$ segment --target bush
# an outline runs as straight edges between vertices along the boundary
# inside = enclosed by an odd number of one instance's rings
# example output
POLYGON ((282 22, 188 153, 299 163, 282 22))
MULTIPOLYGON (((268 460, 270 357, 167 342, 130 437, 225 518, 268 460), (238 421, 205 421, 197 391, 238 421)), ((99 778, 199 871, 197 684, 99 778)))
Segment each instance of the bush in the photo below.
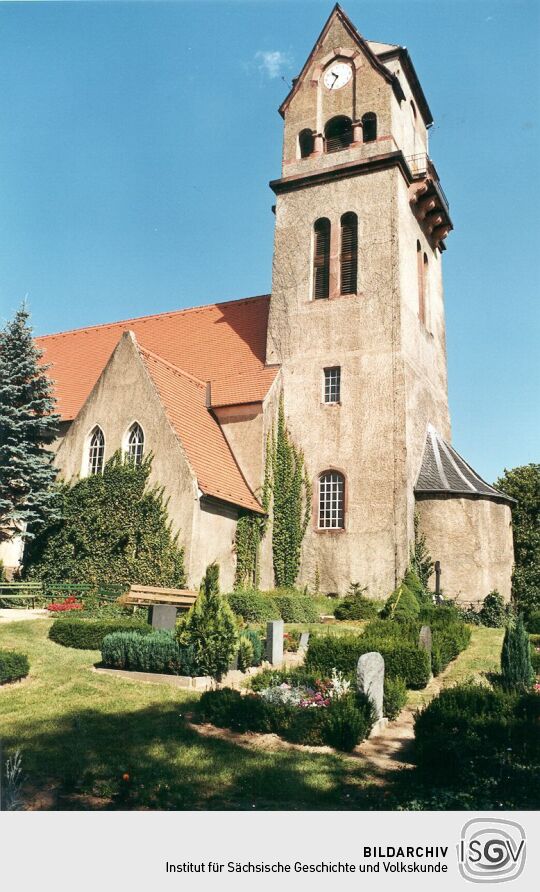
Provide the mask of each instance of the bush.
POLYGON ((305 623, 317 622, 319 618, 319 613, 313 601, 309 596, 290 594, 274 594, 273 599, 277 606, 281 617, 286 623, 299 622, 307 622, 305 623))
POLYGON ((504 627, 508 619, 508 611, 502 596, 495 590, 487 595, 484 600, 479 615, 482 625, 497 628, 504 627))
POLYGON ((8 651, 0 650, 0 685, 22 679, 28 675, 29 669, 29 664, 28 657, 24 654, 12 651, 8 651))
POLYGON ((238 634, 235 617, 227 601, 214 591, 202 591, 189 611, 178 632, 179 643, 183 646, 192 646, 194 655, 197 675, 208 675, 219 680, 228 669, 237 651, 238 645, 238 634))
POLYGON ((465 788, 470 784, 484 783, 490 780, 508 778, 522 766, 538 766, 540 762, 540 736, 537 729, 540 718, 540 697, 536 694, 518 694, 469 684, 444 690, 415 719, 415 751, 420 775, 434 785, 465 788))
POLYGON ((507 690, 525 691, 530 687, 534 679, 534 672, 531 660, 531 650, 529 636, 525 628, 521 614, 515 622, 510 622, 506 629, 501 654, 501 678, 503 687, 507 690))
POLYGON ((530 635, 531 655, 531 662, 535 673, 540 674, 540 635, 530 635))
POLYGON ((457 622, 441 627, 443 628, 432 627, 432 671, 435 676, 445 669, 447 665, 459 655, 470 643, 471 631, 465 624, 457 622))
POLYGON ((252 641, 247 637, 245 635, 241 634, 239 641, 237 660, 238 669, 244 672, 254 664, 254 649, 252 641))
POLYGON ((301 636, 301 632, 296 629, 292 629, 284 633, 284 639, 283 643, 285 652, 297 653, 298 652, 301 636))
POLYGON ((196 709, 197 716, 200 721, 242 732, 247 731, 266 733, 272 731, 271 709, 262 698, 252 694, 242 695, 238 691, 228 688, 204 692, 196 709))
POLYGON ((323 738, 326 743, 338 750, 345 752, 350 752, 363 740, 368 736, 375 719, 374 709, 368 697, 361 694, 349 694, 332 701, 329 707, 325 710, 312 710, 326 713, 323 729, 323 738))
POLYGON ((274 685, 280 685, 284 683, 295 686, 303 686, 314 687, 319 676, 318 673, 309 671, 303 666, 286 669, 277 670, 269 669, 265 669, 253 676, 250 680, 250 686, 253 691, 258 692, 274 685))
POLYGON ((246 622, 263 622, 278 619, 280 618, 280 612, 277 605, 273 599, 265 596, 261 593, 256 591, 242 591, 227 595, 227 600, 231 608, 236 615, 243 617, 246 622))
POLYGON ((262 661, 264 650, 264 641, 259 632, 255 630, 245 629, 241 631, 241 637, 247 638, 251 642, 253 650, 253 659, 250 665, 255 666, 259 666, 262 661))
POLYGON ((390 596, 387 600, 380 614, 381 618, 389 618, 399 620, 412 620, 417 618, 420 612, 420 603, 411 590, 403 583, 390 596))
POLYGON ((529 616, 526 622, 526 627, 529 632, 533 634, 540 634, 540 611, 533 611, 529 616))
POLYGON ((414 569, 409 568, 406 573, 403 580, 404 585, 416 598, 420 606, 429 607, 433 605, 433 596, 424 586, 414 569))
POLYGON ((384 685, 383 714, 390 720, 396 719, 407 703, 407 690, 405 680, 399 676, 392 678, 385 676, 384 685))
POLYGON ((364 596, 365 588, 362 589, 358 583, 352 583, 345 597, 334 610, 334 615, 336 619, 350 621, 372 619, 377 616, 380 605, 376 602, 370 600, 364 596))
POLYGON ((173 633, 163 630, 158 630, 146 635, 141 635, 136 632, 115 632, 105 636, 102 645, 102 661, 107 667, 143 672, 168 673, 178 675, 193 675, 195 669, 193 648, 181 647, 175 639, 173 633))
POLYGON ((380 652, 385 662, 385 674, 392 678, 398 676, 402 677, 409 688, 423 688, 428 682, 431 675, 430 655, 415 644, 405 640, 401 642, 392 638, 376 640, 367 636, 325 636, 310 637, 305 663, 306 670, 328 676, 334 668, 352 677, 356 674, 358 659, 362 654, 372 651, 380 652))
POLYGON ((121 618, 100 620, 75 618, 71 616, 55 620, 49 631, 49 638, 53 641, 64 646, 81 649, 100 650, 105 636, 114 632, 127 631, 132 631, 142 635, 152 633, 152 628, 147 622, 134 618, 121 618))

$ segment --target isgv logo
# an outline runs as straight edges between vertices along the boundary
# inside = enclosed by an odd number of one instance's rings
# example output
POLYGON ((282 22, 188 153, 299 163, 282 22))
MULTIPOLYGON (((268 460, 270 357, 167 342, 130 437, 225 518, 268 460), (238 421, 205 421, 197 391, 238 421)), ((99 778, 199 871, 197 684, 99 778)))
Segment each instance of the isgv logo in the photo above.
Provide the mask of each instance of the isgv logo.
POLYGON ((521 874, 525 865, 526 851, 526 839, 524 829, 517 822, 493 818, 486 819, 472 819, 464 825, 458 847, 458 858, 460 874, 468 881, 480 883, 497 883, 513 880, 521 874))

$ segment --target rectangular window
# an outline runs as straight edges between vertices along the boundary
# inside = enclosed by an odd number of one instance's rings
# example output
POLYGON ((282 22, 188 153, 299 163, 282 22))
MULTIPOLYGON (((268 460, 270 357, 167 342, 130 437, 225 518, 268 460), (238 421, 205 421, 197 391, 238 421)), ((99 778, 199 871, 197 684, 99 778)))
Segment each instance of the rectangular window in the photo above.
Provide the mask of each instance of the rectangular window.
POLYGON ((324 370, 324 403, 340 403, 340 398, 341 371, 340 367, 332 367, 324 370))
POLYGON ((344 525, 344 478, 339 472, 327 472, 321 476, 319 483, 319 529, 343 529, 344 525))

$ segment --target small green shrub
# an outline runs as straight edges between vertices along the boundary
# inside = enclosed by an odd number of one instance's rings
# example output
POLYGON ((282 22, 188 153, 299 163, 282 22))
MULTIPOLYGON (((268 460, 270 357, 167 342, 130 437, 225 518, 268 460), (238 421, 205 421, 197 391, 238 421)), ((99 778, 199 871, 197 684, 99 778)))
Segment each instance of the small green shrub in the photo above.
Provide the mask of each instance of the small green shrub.
POLYGON ((348 621, 373 619, 377 616, 380 607, 380 603, 368 599, 364 594, 366 587, 362 588, 359 583, 351 583, 348 591, 345 597, 334 610, 334 615, 337 620, 350 620, 348 621))
POLYGON ((273 599, 277 606, 281 617, 286 623, 299 622, 307 622, 305 623, 317 622, 319 618, 319 613, 311 597, 303 595, 285 594, 274 594, 273 599))
POLYGON ((385 676, 384 685, 383 714, 390 720, 395 720, 407 703, 407 690, 405 680, 399 676, 392 678, 385 676))
POLYGON ((326 743, 338 750, 345 752, 350 752, 363 740, 367 737, 374 723, 375 717, 374 710, 369 698, 362 694, 349 694, 341 698, 332 700, 330 706, 325 710, 310 710, 316 712, 325 712, 323 731, 323 738, 326 743))
POLYGON ((264 622, 280 618, 280 612, 277 605, 273 599, 262 594, 256 591, 240 591, 227 595, 227 600, 231 608, 236 615, 243 617, 246 622, 264 622))
POLYGON ((259 666, 262 661, 264 650, 264 640, 258 631, 249 629, 243 629, 240 636, 246 638, 251 642, 253 650, 253 659, 251 665, 254 666, 259 666))
POLYGON ((540 635, 530 635, 530 642, 531 650, 530 652, 533 669, 536 674, 540 674, 540 635))
POLYGON ((253 694, 241 695, 238 691, 227 688, 204 692, 196 709, 197 718, 203 722, 208 722, 219 727, 225 727, 239 732, 252 731, 260 733, 269 733, 272 729, 271 710, 263 699, 253 694))
POLYGON ((278 685, 285 683, 292 685, 314 687, 316 680, 321 676, 317 673, 308 671, 304 666, 294 667, 294 668, 278 670, 269 669, 265 669, 253 676, 250 680, 250 686, 253 691, 257 692, 274 685, 278 685))
POLYGON ((301 634, 299 630, 295 629, 291 629, 284 633, 284 651, 287 652, 294 653, 298 652, 300 642, 301 634))
POLYGON ((190 646, 193 650, 197 675, 208 675, 218 680, 226 673, 237 651, 239 637, 235 618, 227 600, 214 591, 202 591, 177 631, 178 641, 183 646, 190 646))
POLYGON ((449 624, 440 628, 436 627, 432 628, 432 671, 435 676, 445 669, 447 665, 459 655, 470 643, 471 631, 464 623, 457 623, 449 624))
POLYGON ((239 640, 237 660, 238 669, 244 672, 254 664, 254 649, 252 641, 246 636, 241 634, 239 640))
POLYGON ((113 668, 152 673, 165 673, 179 675, 193 675, 196 669, 193 650, 188 647, 180 647, 172 632, 159 630, 146 635, 141 635, 136 632, 115 632, 105 636, 102 645, 102 661, 104 665, 113 668))
POLYGON ((530 687, 534 679, 534 671, 531 660, 531 650, 529 636, 525 628, 521 614, 517 620, 509 623, 506 629, 501 654, 501 678, 503 687, 507 690, 524 691, 530 687))
POLYGON ((409 568, 404 576, 403 583, 408 590, 415 596, 420 606, 429 607, 433 605, 433 596, 424 586, 414 569, 409 568))
POLYGON ((526 627, 529 632, 533 634, 540 634, 540 611, 533 611, 529 616, 526 622, 526 627))
POLYGON ((420 605, 418 600, 411 590, 403 583, 389 596, 380 614, 381 618, 387 618, 399 620, 413 620, 417 618, 420 612, 420 605))
POLYGON ((484 600, 479 615, 482 625, 489 627, 494 627, 499 628, 504 627, 508 619, 508 611, 502 596, 495 590, 487 595, 484 600))
POLYGON ((30 668, 28 658, 25 654, 13 651, 0 650, 0 685, 19 680, 27 676, 30 668))
POLYGON ((146 621, 134 618, 98 619, 76 619, 71 617, 54 620, 49 632, 49 638, 56 643, 68 647, 93 650, 100 650, 105 636, 114 632, 127 631, 132 631, 142 635, 152 633, 152 628, 146 621))

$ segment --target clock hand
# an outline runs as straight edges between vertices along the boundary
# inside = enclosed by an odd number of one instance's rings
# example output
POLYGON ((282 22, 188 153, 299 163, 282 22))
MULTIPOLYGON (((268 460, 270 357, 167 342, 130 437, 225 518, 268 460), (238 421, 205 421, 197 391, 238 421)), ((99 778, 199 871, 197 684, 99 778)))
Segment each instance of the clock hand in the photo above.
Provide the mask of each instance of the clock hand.
POLYGON ((339 76, 339 74, 337 74, 334 72, 332 72, 332 73, 334 77, 334 81, 331 87, 332 89, 335 85, 335 83, 339 76))

